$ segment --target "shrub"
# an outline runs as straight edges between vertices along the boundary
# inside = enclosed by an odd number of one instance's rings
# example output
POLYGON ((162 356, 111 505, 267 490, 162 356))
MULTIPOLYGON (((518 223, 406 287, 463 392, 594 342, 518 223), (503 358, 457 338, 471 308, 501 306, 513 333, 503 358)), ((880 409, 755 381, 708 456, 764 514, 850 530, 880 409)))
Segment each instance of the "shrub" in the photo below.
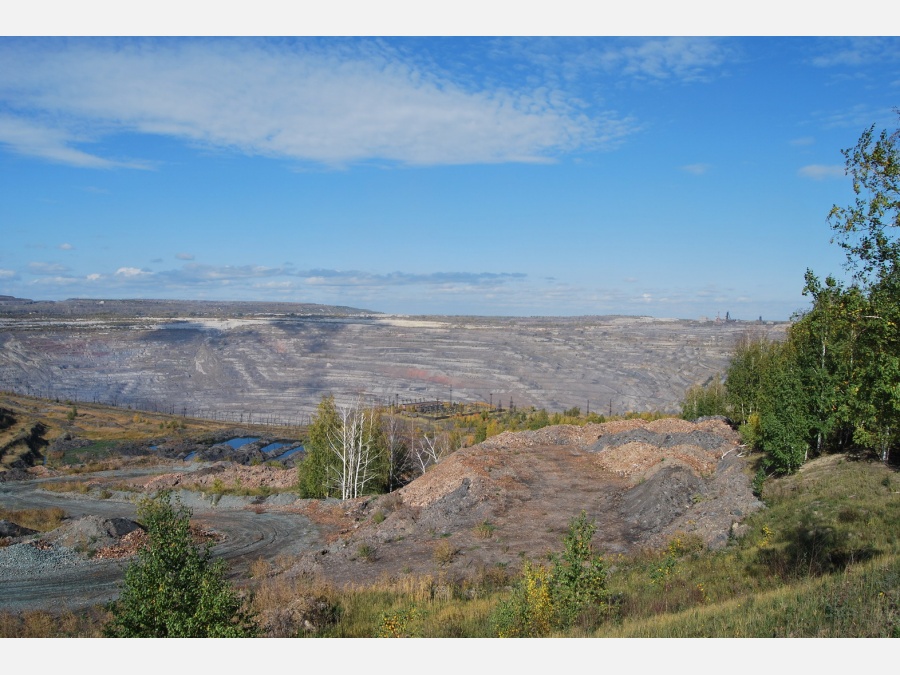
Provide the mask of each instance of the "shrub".
POLYGON ((372 562, 376 559, 376 555, 374 547, 368 544, 360 544, 357 550, 358 557, 363 560, 367 562, 372 562))
POLYGON ((554 611, 550 588, 551 578, 550 572, 545 566, 525 561, 520 578, 513 590, 512 596, 497 607, 492 618, 495 632, 498 637, 542 637, 550 633, 554 611))
POLYGON ((124 586, 119 600, 110 606, 113 617, 103 630, 107 637, 250 637, 256 634, 257 628, 253 617, 243 609, 241 600, 226 579, 224 562, 211 560, 211 543, 202 547, 195 543, 190 532, 190 511, 177 500, 173 505, 167 492, 153 499, 146 499, 140 504, 139 515, 147 529, 148 543, 139 552, 138 559, 127 568, 124 586))
POLYGON ((605 565, 601 557, 594 555, 591 541, 597 525, 587 519, 587 513, 583 512, 570 522, 562 553, 550 556, 551 566, 536 565, 526 561, 520 578, 508 600, 500 603, 492 618, 496 634, 500 637, 540 637, 548 634, 552 628, 569 629, 586 611, 594 612, 597 617, 605 607, 608 596, 605 565))
POLYGON ((496 526, 491 523, 487 520, 485 520, 475 527, 475 534, 478 538, 485 539, 491 538, 496 528, 496 526))
POLYGON ((453 559, 458 551, 449 540, 441 540, 434 546, 433 553, 434 561, 441 565, 449 564, 453 559))

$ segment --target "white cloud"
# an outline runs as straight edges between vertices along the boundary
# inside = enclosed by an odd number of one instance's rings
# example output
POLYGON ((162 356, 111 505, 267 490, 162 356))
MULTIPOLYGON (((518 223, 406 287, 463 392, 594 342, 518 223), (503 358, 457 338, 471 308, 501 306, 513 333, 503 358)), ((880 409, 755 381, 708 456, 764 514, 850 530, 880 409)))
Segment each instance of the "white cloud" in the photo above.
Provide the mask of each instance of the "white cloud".
POLYGON ((87 274, 86 279, 90 281, 96 281, 101 279, 102 275, 97 273, 87 274))
POLYGON ((9 280, 18 279, 18 273, 13 270, 4 269, 0 269, 0 279, 9 280))
MULTIPOLYGON (((71 128, 63 128, 29 119, 0 114, 0 144, 6 145, 16 153, 33 156, 58 163, 87 168, 107 169, 119 167, 138 168, 146 168, 146 164, 134 162, 120 162, 102 158, 72 147, 77 142, 89 140, 71 128)), ((6 98, 2 81, 0 81, 0 102, 6 98)), ((2 53, 0 55, 0 66, 3 62, 2 53)))
POLYGON ((64 243, 59 245, 58 249, 69 251, 67 250, 72 250, 75 248, 72 244, 68 243, 64 243))
POLYGON ((832 178, 839 178, 845 176, 845 167, 841 165, 826 165, 814 164, 801 167, 798 172, 802 177, 809 178, 816 180, 822 180, 832 178))
MULTIPOLYGON (((632 122, 603 113, 590 117, 567 103, 567 97, 546 87, 516 90, 465 87, 440 71, 430 72, 377 48, 319 50, 242 40, 44 41, 7 44, 0 54, 0 103, 6 102, 7 114, 0 118, 0 139, 17 152, 84 167, 142 166, 135 162, 108 159, 76 148, 80 144, 122 131, 170 136, 198 144, 258 155, 335 165, 377 159, 412 165, 547 161, 563 151, 615 142, 633 131, 632 122)), ((681 48, 664 50, 656 59, 690 62, 681 48)))
POLYGON ((711 168, 711 164, 701 163, 696 163, 694 164, 684 165, 680 167, 682 171, 695 175, 700 175, 704 174, 711 168))
POLYGON ((145 276, 151 273, 147 272, 147 271, 132 267, 119 267, 115 273, 116 276, 130 278, 145 276))

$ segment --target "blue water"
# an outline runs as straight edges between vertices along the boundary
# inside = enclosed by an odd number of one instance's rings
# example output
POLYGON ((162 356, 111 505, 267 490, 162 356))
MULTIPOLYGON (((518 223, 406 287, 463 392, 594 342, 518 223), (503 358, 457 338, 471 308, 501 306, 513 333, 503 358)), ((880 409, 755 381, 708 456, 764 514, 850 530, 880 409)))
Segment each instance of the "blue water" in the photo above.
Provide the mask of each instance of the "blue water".
POLYGON ((238 449, 243 446, 253 442, 258 441, 261 437, 246 437, 242 438, 234 438, 223 442, 229 445, 234 449, 238 449))
POLYGON ((291 445, 291 443, 285 442, 274 442, 266 446, 260 450, 264 453, 270 453, 275 451, 281 448, 286 446, 291 445))
POLYGON ((304 446, 298 446, 298 447, 291 449, 279 456, 272 459, 271 461, 279 461, 290 457, 296 454, 304 451, 304 446))
POLYGON ((197 451, 193 451, 184 457, 183 461, 192 461, 197 454, 197 451))

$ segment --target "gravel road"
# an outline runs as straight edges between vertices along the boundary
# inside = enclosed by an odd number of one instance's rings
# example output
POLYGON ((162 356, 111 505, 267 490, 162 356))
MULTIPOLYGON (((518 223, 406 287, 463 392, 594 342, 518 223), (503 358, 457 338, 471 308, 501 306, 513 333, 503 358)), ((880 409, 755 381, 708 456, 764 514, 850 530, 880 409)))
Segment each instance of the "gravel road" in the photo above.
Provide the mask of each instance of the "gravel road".
MULTIPOLYGON (((83 560, 70 549, 59 547, 42 551, 28 545, 14 545, 0 549, 0 611, 47 610, 73 610, 109 601, 117 597, 127 561, 117 560, 83 560)), ((226 538, 213 548, 214 555, 228 561, 232 578, 245 576, 250 562, 260 557, 271 560, 280 555, 296 555, 321 544, 319 531, 306 517, 296 514, 272 512, 256 513, 250 510, 228 510, 193 506, 193 519, 223 534, 226 538)), ((59 506, 75 518, 88 515, 135 518, 136 504, 122 501, 86 499, 79 496, 37 490, 44 481, 0 482, 0 506, 14 510, 59 506)))

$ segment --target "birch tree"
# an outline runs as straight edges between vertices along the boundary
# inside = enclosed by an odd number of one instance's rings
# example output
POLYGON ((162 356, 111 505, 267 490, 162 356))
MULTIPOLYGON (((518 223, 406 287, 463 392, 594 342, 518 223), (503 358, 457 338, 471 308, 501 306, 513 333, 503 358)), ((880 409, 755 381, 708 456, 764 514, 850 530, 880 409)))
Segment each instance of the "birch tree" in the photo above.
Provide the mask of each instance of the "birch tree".
POLYGON ((364 408, 359 400, 353 405, 337 407, 337 411, 340 424, 330 430, 328 436, 328 447, 337 460, 329 466, 330 483, 344 500, 360 496, 377 482, 380 451, 375 411, 364 408))

